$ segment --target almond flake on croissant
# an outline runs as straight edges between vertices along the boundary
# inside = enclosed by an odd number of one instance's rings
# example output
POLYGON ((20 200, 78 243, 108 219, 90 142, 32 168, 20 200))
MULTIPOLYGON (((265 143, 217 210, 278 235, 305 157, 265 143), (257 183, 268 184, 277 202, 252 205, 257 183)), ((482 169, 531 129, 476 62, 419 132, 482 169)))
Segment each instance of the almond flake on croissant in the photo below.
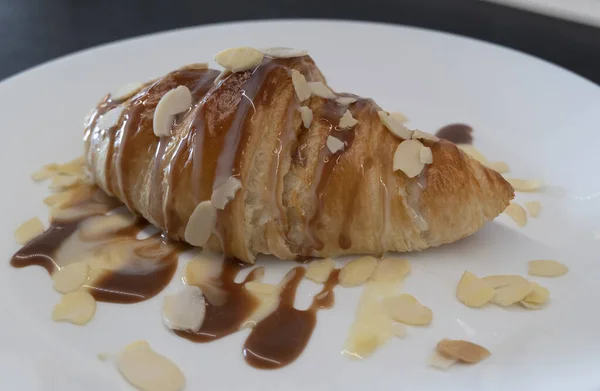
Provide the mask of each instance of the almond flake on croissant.
MULTIPOLYGON (((413 251, 456 241, 475 232, 503 211, 513 197, 513 189, 499 174, 466 155, 450 142, 407 130, 369 99, 333 92, 310 57, 299 51, 299 57, 277 58, 266 55, 256 68, 224 75, 214 84, 220 73, 203 65, 184 67, 146 84, 131 96, 122 100, 105 97, 87 119, 84 138, 87 163, 97 183, 104 191, 119 198, 130 210, 143 216, 173 239, 185 240, 187 224, 210 224, 208 231, 190 226, 187 232, 202 232, 206 246, 251 263, 258 254, 272 254, 283 260, 306 256, 333 257, 345 254, 381 254, 387 251, 413 251), (152 119, 158 103, 166 93, 180 86, 186 87, 193 97, 190 108, 170 119, 172 127, 166 136, 155 136, 152 119), (395 153, 403 136, 423 145, 414 151, 420 169, 412 179, 401 170, 393 171, 395 153), (214 226, 208 218, 190 218, 198 205, 212 199, 219 199, 219 206, 197 215, 216 213, 214 226), (100 125, 102 117, 117 109, 123 109, 115 125, 105 128, 100 125), (327 145, 330 136, 344 144, 333 153, 327 145), (421 161, 420 148, 430 148, 431 156, 421 161)), ((195 245, 198 238, 186 238, 195 245)), ((409 155, 398 159, 414 159, 409 155)))

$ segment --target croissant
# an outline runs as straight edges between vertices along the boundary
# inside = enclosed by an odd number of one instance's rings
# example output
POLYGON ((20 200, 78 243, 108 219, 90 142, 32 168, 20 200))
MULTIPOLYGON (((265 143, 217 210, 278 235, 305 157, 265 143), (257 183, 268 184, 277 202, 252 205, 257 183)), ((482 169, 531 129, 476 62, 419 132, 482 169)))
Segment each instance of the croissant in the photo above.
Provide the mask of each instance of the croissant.
POLYGON ((408 130, 379 108, 373 100, 354 95, 333 93, 310 56, 301 53, 295 57, 258 56, 254 67, 230 68, 220 74, 203 64, 190 65, 132 89, 129 94, 107 95, 86 119, 84 138, 87 165, 97 184, 108 194, 116 196, 132 211, 142 216, 164 232, 168 238, 205 246, 246 262, 253 262, 258 254, 271 254, 281 259, 296 259, 304 257, 331 257, 347 254, 382 254, 387 251, 408 252, 452 242, 472 234, 503 211, 514 196, 512 188, 499 174, 466 155, 452 143, 423 132, 408 130), (179 100, 180 113, 158 119, 162 100, 179 88, 190 93, 179 100), (192 224, 205 226, 200 244, 191 229, 192 224), (110 114, 115 123, 103 124, 110 114))

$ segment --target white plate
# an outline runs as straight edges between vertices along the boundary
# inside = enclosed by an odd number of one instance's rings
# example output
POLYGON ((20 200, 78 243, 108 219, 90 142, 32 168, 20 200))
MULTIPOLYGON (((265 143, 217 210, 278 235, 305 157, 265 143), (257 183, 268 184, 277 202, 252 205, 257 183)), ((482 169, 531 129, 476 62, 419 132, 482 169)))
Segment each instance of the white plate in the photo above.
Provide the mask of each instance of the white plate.
MULTIPOLYGON (((36 68, 0 83, 0 128, 4 135, 0 160, 5 185, 0 233, 5 264, 0 274, 0 301, 2 312, 0 335, 0 388, 20 390, 131 390, 111 364, 98 361, 96 353, 116 352, 133 340, 146 339, 158 351, 174 359, 188 377, 188 390, 338 390, 387 389, 503 390, 507 389, 588 390, 600 388, 600 316, 597 310, 599 301, 600 183, 598 179, 600 132, 600 88, 562 69, 514 51, 468 39, 411 28, 350 22, 312 21, 289 21, 227 24, 195 28, 134 39, 88 50, 36 68), (541 216, 520 229, 504 215, 472 237, 454 244, 408 256, 414 269, 404 288, 434 310, 434 323, 428 328, 410 328, 406 339, 392 341, 368 360, 354 362, 339 354, 355 311, 360 289, 336 289, 337 303, 333 309, 319 312, 316 331, 303 355, 294 364, 277 371, 261 371, 244 364, 240 349, 248 330, 210 344, 194 344, 173 335, 164 328, 160 315, 161 296, 137 305, 99 304, 95 319, 85 328, 50 321, 50 313, 59 296, 42 268, 11 269, 7 261, 17 248, 12 233, 19 223, 34 215, 44 216, 45 187, 29 181, 29 174, 45 163, 67 160, 80 154, 83 117, 104 93, 127 82, 149 79, 186 63, 208 61, 220 49, 241 45, 306 47, 335 89, 375 97, 383 107, 404 112, 411 120, 410 125, 432 131, 450 122, 466 122, 475 128, 476 145, 492 159, 508 161, 516 177, 543 179, 550 185, 541 193, 517 194, 517 201, 540 199, 543 205, 541 216), (531 278, 550 288, 552 299, 547 309, 536 311, 491 307, 476 311, 462 306, 454 297, 456 283, 466 268, 476 274, 515 273, 526 275, 526 261, 538 258, 558 259, 568 265, 572 272, 558 279, 531 278), (427 367, 426 361, 437 341, 444 337, 469 339, 487 346, 494 355, 476 366, 456 366, 446 373, 427 367)), ((318 286, 306 282, 299 293, 298 306, 307 306, 318 286)), ((281 275, 295 264, 283 263, 269 265, 271 276, 281 275)))

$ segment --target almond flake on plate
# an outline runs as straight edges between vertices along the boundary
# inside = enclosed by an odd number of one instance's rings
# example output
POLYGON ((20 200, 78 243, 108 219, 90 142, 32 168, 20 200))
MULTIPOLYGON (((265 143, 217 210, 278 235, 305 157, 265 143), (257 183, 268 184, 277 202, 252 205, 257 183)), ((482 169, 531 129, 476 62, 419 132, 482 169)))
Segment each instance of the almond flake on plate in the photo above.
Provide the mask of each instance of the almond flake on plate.
POLYGON ((94 316, 96 309, 96 302, 92 295, 84 291, 75 291, 63 295, 60 302, 53 308, 52 319, 55 321, 64 321, 79 325, 83 325, 89 322, 94 316))
POLYGON ((184 237, 188 243, 194 246, 204 246, 211 236, 213 228, 216 222, 217 210, 210 201, 202 201, 195 209, 191 215, 185 228, 184 237))
POLYGON ((527 309, 533 310, 537 310, 541 309, 545 307, 545 304, 534 303, 532 302, 528 302, 524 300, 523 300, 519 302, 519 304, 527 309))
POLYGON ((567 266, 559 262, 552 260, 533 260, 528 263, 528 274, 533 276, 546 277, 555 277, 560 276, 566 274, 569 270, 567 266))
POLYGON ((421 161, 420 155, 423 145, 417 140, 408 139, 401 142, 396 149, 393 159, 393 171, 401 170, 408 178, 413 178, 420 174, 425 165, 421 161))
POLYGON ((355 126, 358 122, 355 118, 354 119, 350 110, 346 110, 342 117, 340 119, 338 127, 341 129, 349 129, 355 126))
POLYGON ((339 277, 339 285, 346 287, 352 287, 360 285, 368 280, 374 272, 378 263, 374 257, 368 256, 363 256, 348 263, 340 270, 339 277))
POLYGON ((184 375, 180 368, 169 359, 153 351, 147 341, 137 341, 126 346, 117 358, 116 364, 119 371, 124 378, 137 389, 143 391, 181 391, 185 386, 186 380, 184 375))
POLYGON ((259 48, 258 50, 266 56, 274 58, 288 58, 301 57, 307 55, 309 51, 305 50, 283 47, 272 47, 270 48, 259 48))
POLYGON ((45 230, 42 222, 37 216, 28 220, 23 223, 16 229, 15 234, 15 238, 18 244, 23 245, 42 234, 45 230))
POLYGON ((258 281, 250 281, 245 283, 244 287, 249 291, 257 295, 275 295, 279 291, 279 287, 276 285, 262 282, 258 281))
POLYGON ((419 139, 426 140, 434 142, 438 142, 440 139, 434 135, 429 133, 418 130, 414 130, 411 137, 413 139, 419 139))
POLYGON ((49 178, 55 175, 56 175, 58 165, 54 163, 52 163, 44 166, 40 169, 32 174, 31 177, 34 181, 41 181, 49 178))
POLYGON ((544 187, 544 182, 540 180, 526 180, 514 178, 505 178, 507 182, 509 182, 513 188, 517 191, 527 192, 531 192, 536 191, 544 187))
POLYGON ((524 208, 515 202, 511 202, 505 210, 504 212, 516 222, 520 226, 524 226, 527 221, 527 216, 524 208))
POLYGON ((524 277, 517 275, 494 275, 490 276, 482 277, 491 287, 495 289, 505 287, 511 285, 518 284, 529 283, 524 277))
POLYGON ((431 149, 428 147, 422 146, 419 154, 420 162, 424 164, 432 164, 433 162, 433 157, 431 149))
POLYGON ((309 82, 308 84, 311 91, 312 95, 318 96, 327 99, 335 99, 336 95, 322 82, 309 82))
POLYGON ((501 174, 505 173, 509 171, 509 167, 507 163, 500 161, 496 162, 489 162, 485 164, 486 167, 492 169, 501 174))
POLYGON ((344 149, 345 145, 342 141, 332 136, 328 136, 326 143, 328 148, 330 152, 334 154, 339 151, 344 149))
POLYGON ((456 144, 457 147, 462 151, 472 158, 484 165, 488 165, 488 161, 486 157, 476 148, 473 145, 469 144, 456 144))
POLYGON ((308 266, 306 271, 305 278, 309 279, 317 283, 322 283, 326 282, 329 276, 335 267, 335 263, 332 259, 326 258, 328 259, 316 260, 311 262, 308 266))
POLYGON ((90 268, 88 264, 84 262, 75 262, 67 265, 54 272, 52 275, 54 289, 61 293, 67 293, 76 291, 85 284, 88 279, 90 272, 90 268))
POLYGON ((371 277, 371 281, 381 281, 385 282, 398 281, 405 277, 411 271, 411 267, 410 263, 407 259, 391 258, 385 258, 378 263, 377 267, 371 277))
POLYGON ((406 327, 404 324, 400 323, 394 323, 392 326, 392 335, 398 338, 402 338, 406 337, 406 327))
POLYGON ((480 345, 468 341, 460 340, 455 340, 443 339, 436 345, 436 350, 444 357, 468 363, 477 363, 489 357, 492 354, 488 350, 480 345))
POLYGON ((336 100, 337 103, 342 106, 347 106, 351 104, 356 102, 358 99, 359 98, 344 96, 340 97, 339 96, 336 100))
POLYGON ((239 47, 223 50, 215 55, 215 61, 223 67, 230 70, 235 73, 252 69, 260 65, 264 57, 263 53, 256 49, 251 47, 239 47))
POLYGON ((502 306, 509 306, 517 303, 523 300, 532 292, 533 288, 531 284, 526 279, 524 282, 516 283, 499 288, 495 289, 495 293, 491 301, 493 303, 502 306))
POLYGON ((52 181, 49 187, 50 191, 60 191, 71 188, 81 182, 81 178, 76 176, 58 174, 58 175, 53 176, 52 181))
POLYGON ((167 327, 173 330, 186 330, 195 332, 199 331, 203 323, 206 311, 206 305, 203 293, 198 286, 187 285, 174 295, 164 297, 163 306, 163 320, 167 327))
POLYGON ((446 370, 450 368, 457 360, 443 356, 443 355, 436 351, 434 351, 434 352, 430 357, 428 362, 430 366, 434 367, 434 368, 442 370, 446 370))
POLYGON ((456 297, 462 303, 473 308, 479 308, 491 301, 495 293, 494 289, 486 280, 482 279, 467 271, 465 271, 462 276, 457 288, 456 297))
POLYGON ((125 228, 132 226, 135 222, 135 218, 131 215, 123 213, 116 213, 108 215, 102 215, 89 218, 82 222, 80 226, 80 236, 88 240, 97 240, 109 234, 115 233, 125 228))
POLYGON ((303 124, 303 125, 306 129, 310 129, 313 119, 313 114, 312 110, 308 107, 306 106, 302 106, 297 110, 299 110, 303 124))
POLYGON ((539 214, 541 209, 541 205, 540 201, 530 201, 525 203, 525 207, 531 217, 537 217, 539 214))
POLYGON ((144 87, 144 83, 135 82, 131 82, 117 88, 115 91, 110 93, 111 100, 118 101, 122 101, 128 99, 144 87))
POLYGON ((190 90, 185 86, 181 85, 167 92, 162 96, 155 109, 153 119, 153 131, 156 136, 161 137, 165 137, 171 135, 171 131, 174 123, 175 115, 186 111, 192 106, 192 96, 190 90))
POLYGON ((531 282, 532 290, 530 294, 526 296, 523 300, 528 303, 543 304, 547 302, 549 298, 549 290, 546 288, 534 282, 531 282))
POLYGON ((382 123, 390 132, 396 136, 405 140, 411 139, 413 132, 407 128, 400 122, 395 118, 390 115, 384 111, 378 111, 378 115, 382 123))
POLYGON ((398 296, 388 297, 384 298, 381 302, 384 312, 392 319, 398 322, 410 325, 417 325, 422 326, 430 324, 432 320, 432 313, 431 309, 421 304, 412 295, 406 294, 402 294, 398 296))
POLYGON ((230 176, 225 183, 214 189, 211 198, 211 202, 214 207, 222 211, 228 203, 234 199, 237 192, 242 186, 241 182, 236 177, 230 176))
POLYGON ((303 102, 311 97, 311 89, 309 85, 306 80, 305 76, 295 69, 292 69, 291 72, 292 83, 294 87, 297 97, 300 102, 303 102))

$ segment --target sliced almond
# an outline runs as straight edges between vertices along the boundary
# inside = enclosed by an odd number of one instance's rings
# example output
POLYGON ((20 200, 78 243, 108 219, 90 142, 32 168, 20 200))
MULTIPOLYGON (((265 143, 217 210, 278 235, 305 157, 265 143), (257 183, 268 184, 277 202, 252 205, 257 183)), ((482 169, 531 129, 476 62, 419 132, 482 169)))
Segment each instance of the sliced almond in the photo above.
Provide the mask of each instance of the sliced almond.
POLYGON ((406 327, 404 324, 400 323, 394 323, 392 326, 392 333, 395 337, 400 338, 404 338, 406 335, 406 327))
POLYGON ((108 129, 118 124, 119 120, 124 109, 121 105, 111 109, 100 117, 97 123, 97 127, 100 129, 108 129))
POLYGON ((258 281, 250 281, 245 283, 244 287, 249 291, 257 295, 275 295, 279 291, 279 287, 277 285, 265 283, 258 281))
POLYGON ((396 136, 405 140, 411 139, 413 132, 407 128, 400 122, 395 118, 390 115, 384 111, 378 111, 378 115, 382 123, 390 132, 396 136))
POLYGON ((75 291, 63 295, 60 302, 53 308, 52 319, 55 321, 64 321, 79 325, 83 325, 89 322, 94 316, 96 309, 96 301, 90 294, 84 291, 75 291))
POLYGON ((531 282, 532 288, 531 293, 526 296, 523 301, 530 303, 543 304, 547 302, 549 298, 549 290, 546 288, 534 282, 531 282))
POLYGON ((301 106, 298 110, 299 110, 303 124, 303 125, 306 129, 310 129, 313 119, 313 113, 311 109, 309 107, 305 106, 301 106))
POLYGON ((307 55, 309 51, 305 50, 283 47, 272 47, 270 48, 259 48, 258 50, 266 56, 274 58, 288 58, 301 57, 307 55))
POLYGON ((413 139, 419 139, 426 140, 434 142, 438 142, 440 139, 434 135, 429 133, 418 130, 414 130, 411 137, 413 139))
POLYGON ((54 289, 61 293, 67 293, 76 291, 86 283, 89 277, 90 272, 90 268, 88 264, 84 262, 75 262, 61 268, 52 274, 53 283, 54 289))
POLYGON ((61 207, 53 207, 50 212, 51 221, 58 221, 73 220, 78 219, 89 216, 103 214, 107 213, 109 210, 109 206, 104 204, 89 204, 91 205, 80 206, 64 209, 61 207))
POLYGON ((117 88, 115 91, 110 93, 111 100, 116 101, 121 101, 125 100, 129 98, 142 89, 145 83, 134 82, 130 82, 117 88))
MULTIPOLYGON (((186 264, 184 274, 184 282, 189 285, 197 285, 202 286, 210 283, 218 278, 221 272, 222 267, 221 263, 211 259, 200 256, 197 256, 186 264)), ((205 292, 205 296, 208 296, 207 292, 205 292)))
POLYGON ((52 164, 48 164, 44 166, 40 169, 32 174, 31 178, 35 181, 41 181, 49 178, 53 176, 57 173, 57 169, 58 165, 53 163, 52 164))
POLYGON ((214 83, 215 85, 219 83, 220 81, 225 79, 230 75, 232 74, 231 70, 227 69, 225 69, 215 78, 214 83))
POLYGON ((485 164, 485 166, 496 171, 497 172, 501 174, 505 173, 509 171, 509 167, 507 163, 500 161, 496 161, 498 162, 489 162, 485 164))
POLYGON ((432 164, 433 162, 433 157, 431 149, 427 147, 423 146, 422 146, 420 150, 419 157, 421 163, 426 164, 432 164))
POLYGON ((531 192, 539 190, 544 186, 544 182, 540 180, 526 180, 514 178, 505 178, 507 182, 509 182, 513 188, 517 191, 527 192, 531 192))
POLYGON ((421 304, 412 295, 406 294, 402 294, 398 296, 384 298, 381 302, 384 310, 387 315, 395 321, 410 325, 417 325, 422 326, 430 324, 432 320, 432 313, 431 309, 421 304))
POLYGON ((332 259, 326 258, 328 259, 317 260, 310 263, 308 267, 306 272, 305 277, 317 283, 322 283, 326 282, 329 276, 335 267, 335 263, 332 259))
POLYGON ((137 341, 126 346, 117 358, 116 362, 118 370, 127 381, 139 390, 144 391, 180 391, 185 387, 186 379, 179 367, 167 358, 153 351, 147 341, 137 341))
POLYGON ((234 199, 237 192, 242 186, 242 184, 238 178, 232 176, 227 179, 225 183, 213 190, 211 198, 211 202, 214 207, 222 211, 228 203, 234 199))
POLYGON ((354 119, 350 110, 346 110, 342 117, 340 119, 338 127, 341 129, 349 129, 355 126, 358 122, 355 118, 354 119))
POLYGON ((494 275, 490 276, 482 277, 491 287, 495 289, 505 287, 511 285, 518 284, 529 283, 524 277, 517 275, 494 275))
POLYGON ((469 156, 484 165, 488 165, 488 161, 486 157, 476 148, 473 145, 469 144, 457 144, 456 146, 469 156))
POLYGON ((311 97, 311 89, 309 85, 306 80, 305 76, 295 69, 291 70, 292 83, 294 87, 297 97, 300 102, 303 102, 311 97))
POLYGON ((234 72, 240 72, 255 68, 260 65, 264 57, 263 53, 254 48, 248 47, 239 47, 223 50, 215 55, 215 61, 221 66, 234 72))
POLYGON ((457 288, 456 297, 462 303, 473 308, 479 308, 491 301, 495 293, 494 289, 486 280, 482 279, 467 271, 465 271, 462 276, 457 288))
POLYGON ((531 310, 536 310, 543 309, 545 306, 545 304, 541 304, 537 303, 529 302, 522 300, 524 301, 520 301, 519 304, 524 307, 531 310))
POLYGON ((552 260, 535 260, 528 263, 528 274, 533 276, 546 277, 555 277, 560 276, 566 274, 569 270, 567 266, 559 262, 552 260))
POLYGON ((342 106, 347 106, 351 104, 356 102, 358 99, 359 98, 343 96, 344 97, 338 97, 335 102, 342 106))
POLYGON ((408 119, 403 113, 399 112, 390 112, 389 115, 391 117, 398 122, 402 124, 408 122, 408 119))
POLYGON ((311 91, 312 95, 318 96, 327 99, 336 99, 336 95, 322 82, 309 82, 308 84, 311 91))
POLYGON ((443 355, 436 351, 434 351, 434 353, 430 356, 429 361, 429 365, 437 369, 444 370, 446 370, 450 368, 457 360, 443 356, 443 355))
POLYGON ((206 309, 206 305, 203 293, 199 287, 190 285, 186 285, 184 288, 174 295, 164 297, 163 306, 163 319, 165 324, 169 329, 176 330, 187 330, 195 332, 199 332, 205 317, 206 309))
POLYGON ((537 217, 539 214, 541 210, 541 205, 540 201, 531 201, 525 203, 525 207, 531 217, 537 217))
POLYGON ((102 238, 109 234, 113 234, 125 228, 132 226, 136 222, 132 215, 121 213, 113 213, 115 214, 96 216, 92 217, 82 222, 80 226, 80 236, 85 239, 90 240, 97 240, 102 238))
POLYGON ((48 188, 52 191, 60 191, 71 188, 81 182, 81 178, 76 176, 66 175, 57 175, 53 176, 51 184, 48 188))
POLYGON ((517 303, 521 301, 531 293, 533 289, 532 284, 525 280, 525 282, 517 283, 499 288, 496 289, 494 296, 491 301, 493 303, 502 306, 509 306, 517 303))
POLYGON ((527 216, 524 208, 515 202, 511 202, 505 210, 504 212, 516 222, 520 226, 526 225, 527 220, 527 216))
POLYGON ((185 240, 190 244, 194 246, 204 246, 210 237, 214 226, 216 222, 217 210, 210 201, 202 201, 195 209, 189 219, 185 229, 184 236, 185 240))
POLYGON ((480 345, 468 341, 460 340, 455 340, 443 339, 436 345, 436 350, 444 357, 468 363, 477 363, 489 357, 492 354, 488 350, 480 345))
POLYGON ((405 277, 411 271, 411 267, 410 263, 407 259, 391 258, 385 258, 379 262, 375 271, 371 276, 371 280, 376 281, 390 282, 394 281, 398 281, 405 277))
POLYGON ((340 270, 339 277, 339 285, 346 287, 352 287, 360 285, 368 280, 374 272, 377 266, 377 261, 374 257, 366 256, 354 260, 348 263, 340 270))
POLYGON ((158 137, 163 137, 170 136, 172 128, 174 123, 175 115, 189 110, 192 104, 192 95, 190 91, 186 86, 181 85, 164 94, 161 98, 156 107, 153 118, 153 132, 158 137))
POLYGON ((412 140, 408 139, 401 142, 398 146, 394 154, 393 163, 393 171, 401 170, 407 177, 412 178, 420 174, 425 165, 421 161, 420 155, 423 145, 417 140, 412 140))
POLYGON ((39 218, 35 217, 28 220, 23 223, 16 229, 15 234, 15 238, 18 244, 24 245, 44 232, 44 226, 42 222, 39 218))
POLYGON ((342 141, 332 136, 328 136, 326 143, 327 146, 331 153, 333 154, 344 149, 345 145, 342 141))

